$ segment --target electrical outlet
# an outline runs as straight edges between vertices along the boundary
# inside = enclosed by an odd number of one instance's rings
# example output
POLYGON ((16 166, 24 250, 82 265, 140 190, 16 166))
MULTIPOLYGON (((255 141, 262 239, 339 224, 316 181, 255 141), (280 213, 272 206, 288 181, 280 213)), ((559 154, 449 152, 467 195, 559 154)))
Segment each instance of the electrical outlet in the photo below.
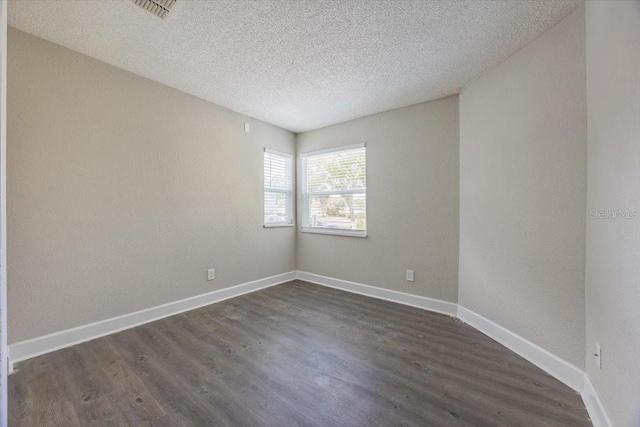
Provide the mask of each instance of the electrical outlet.
POLYGON ((596 359, 596 364, 600 370, 601 368, 602 370, 602 351, 601 347, 599 343, 596 343, 595 351, 594 355, 596 359))
POLYGON ((413 282, 414 280, 414 270, 406 270, 406 280, 410 282, 413 282))
POLYGON ((244 131, 245 133, 249 133, 250 131, 250 124, 245 122, 244 125, 244 131))
POLYGON ((208 273, 207 280, 210 281, 215 279, 215 269, 208 269, 208 273))

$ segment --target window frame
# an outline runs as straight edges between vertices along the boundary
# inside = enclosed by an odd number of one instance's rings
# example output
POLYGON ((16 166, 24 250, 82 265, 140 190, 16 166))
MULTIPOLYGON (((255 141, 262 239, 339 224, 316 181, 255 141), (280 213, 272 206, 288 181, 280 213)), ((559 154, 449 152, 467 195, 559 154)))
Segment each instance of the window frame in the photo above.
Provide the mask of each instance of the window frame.
POLYGON ((295 169, 294 155, 271 149, 265 147, 263 151, 263 168, 262 172, 263 186, 263 228, 295 227, 296 210, 294 193, 295 183, 294 185, 295 169), (290 163, 291 178, 290 181, 290 189, 288 190, 269 188, 266 187, 265 176, 265 154, 275 155, 287 159, 290 163), (286 212, 289 216, 286 222, 269 223, 265 222, 266 198, 266 192, 288 194, 291 206, 290 211, 286 212))
POLYGON ((320 234, 366 238, 368 233, 367 218, 368 205, 366 201, 367 189, 367 147, 365 143, 351 145, 325 149, 300 154, 301 162, 301 183, 302 205, 302 221, 300 229, 302 233, 320 234), (364 148, 365 156, 365 186, 364 190, 342 190, 332 191, 308 192, 308 177, 307 158, 337 152, 350 150, 364 148), (308 225, 309 218, 310 196, 319 195, 343 195, 346 194, 365 194, 365 209, 364 230, 356 230, 318 227, 312 227, 308 225))

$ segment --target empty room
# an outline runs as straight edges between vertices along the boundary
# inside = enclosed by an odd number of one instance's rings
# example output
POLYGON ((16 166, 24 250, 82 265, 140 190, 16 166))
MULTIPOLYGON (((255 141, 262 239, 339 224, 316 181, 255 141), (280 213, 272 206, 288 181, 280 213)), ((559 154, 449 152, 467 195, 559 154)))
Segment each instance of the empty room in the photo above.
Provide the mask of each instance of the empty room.
POLYGON ((219 426, 640 427, 640 0, 0 0, 0 426, 219 426))

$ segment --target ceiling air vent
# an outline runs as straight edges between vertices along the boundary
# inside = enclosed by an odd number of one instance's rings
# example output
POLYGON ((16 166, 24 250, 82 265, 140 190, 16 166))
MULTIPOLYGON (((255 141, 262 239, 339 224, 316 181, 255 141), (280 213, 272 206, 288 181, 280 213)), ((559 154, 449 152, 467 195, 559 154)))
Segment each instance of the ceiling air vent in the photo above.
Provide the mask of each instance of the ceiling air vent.
POLYGON ((171 10, 176 4, 179 0, 131 0, 131 2, 145 10, 149 12, 162 19, 166 18, 171 10))

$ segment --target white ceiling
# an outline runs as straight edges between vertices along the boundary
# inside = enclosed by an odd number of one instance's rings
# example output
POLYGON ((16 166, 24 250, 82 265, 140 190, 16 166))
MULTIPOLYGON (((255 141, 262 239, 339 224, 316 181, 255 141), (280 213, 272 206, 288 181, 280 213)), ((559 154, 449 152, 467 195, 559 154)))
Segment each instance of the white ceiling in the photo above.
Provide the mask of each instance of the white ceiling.
POLYGON ((166 20, 161 20, 125 0, 30 0, 9 0, 9 25, 244 114, 296 132, 306 131, 355 118, 452 94, 484 73, 575 9, 583 1, 399 1, 325 0, 263 1, 227 0, 205 1, 187 0, 166 20))

